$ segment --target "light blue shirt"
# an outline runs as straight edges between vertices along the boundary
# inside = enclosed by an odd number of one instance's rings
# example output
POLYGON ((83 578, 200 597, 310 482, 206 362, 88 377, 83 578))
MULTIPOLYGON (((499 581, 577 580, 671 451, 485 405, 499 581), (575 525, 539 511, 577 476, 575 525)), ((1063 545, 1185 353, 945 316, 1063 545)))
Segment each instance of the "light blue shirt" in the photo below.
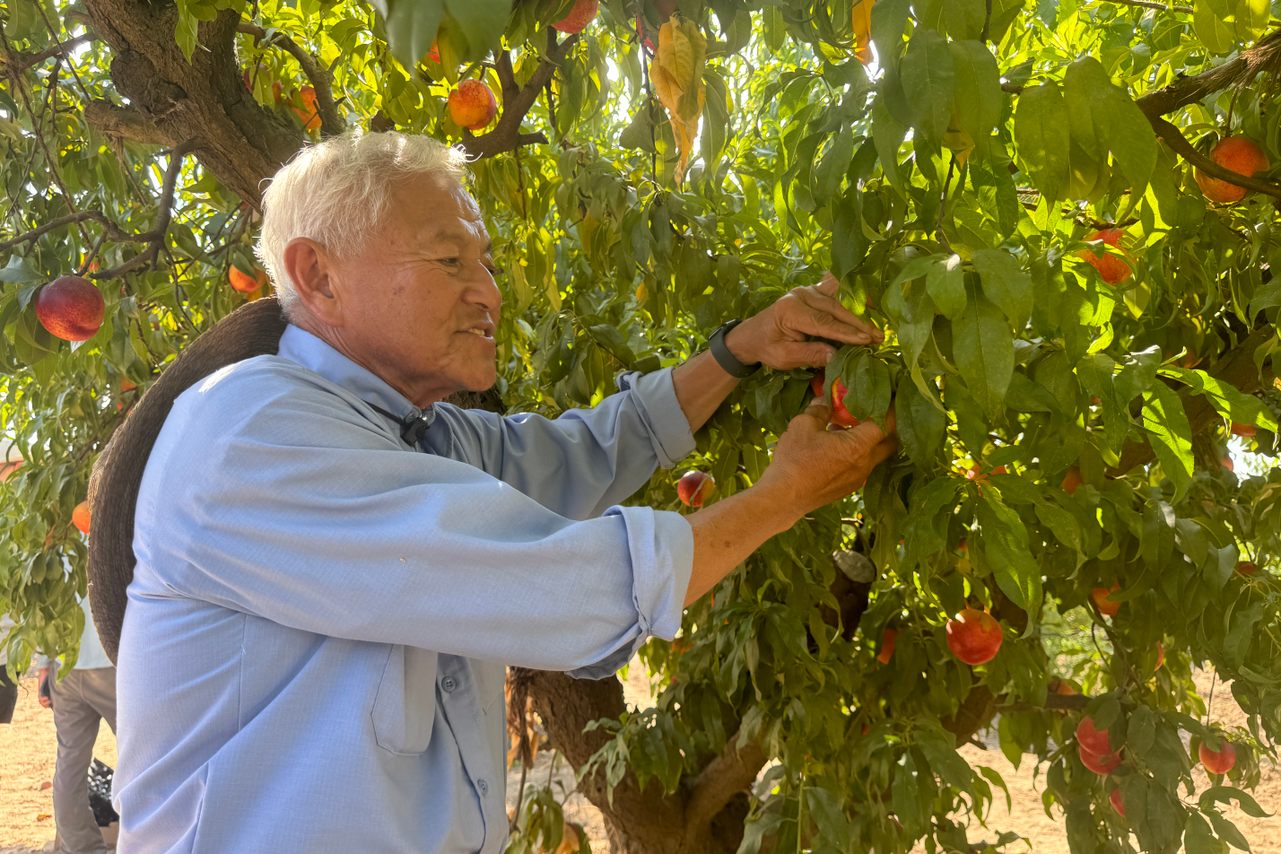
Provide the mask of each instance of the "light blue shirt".
POLYGON ((438 403, 428 411, 427 453, 411 453, 395 423, 369 404, 399 414, 415 411, 403 395, 317 338, 291 325, 277 355, 252 358, 214 374, 178 398, 148 460, 137 503, 134 574, 118 659, 119 766, 113 780, 122 854, 171 852, 351 854, 501 851, 507 835, 503 683, 507 664, 598 678, 614 673, 650 635, 675 636, 693 560, 693 533, 681 514, 617 505, 641 487, 659 465, 671 466, 694 447, 668 371, 620 377, 620 391, 591 410, 568 412, 553 421, 530 415, 507 417, 438 403))

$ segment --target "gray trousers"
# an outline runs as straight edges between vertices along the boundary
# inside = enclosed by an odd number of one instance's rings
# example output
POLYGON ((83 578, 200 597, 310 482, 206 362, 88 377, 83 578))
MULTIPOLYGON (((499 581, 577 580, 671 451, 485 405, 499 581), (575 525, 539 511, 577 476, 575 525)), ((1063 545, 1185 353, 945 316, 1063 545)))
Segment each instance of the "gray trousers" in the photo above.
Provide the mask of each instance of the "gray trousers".
POLYGON ((101 720, 105 719, 114 734, 116 727, 116 670, 112 667, 83 670, 73 670, 55 682, 52 689, 53 711, 58 743, 56 767, 52 790, 57 839, 54 850, 60 854, 102 854, 108 850, 89 806, 87 777, 101 720))

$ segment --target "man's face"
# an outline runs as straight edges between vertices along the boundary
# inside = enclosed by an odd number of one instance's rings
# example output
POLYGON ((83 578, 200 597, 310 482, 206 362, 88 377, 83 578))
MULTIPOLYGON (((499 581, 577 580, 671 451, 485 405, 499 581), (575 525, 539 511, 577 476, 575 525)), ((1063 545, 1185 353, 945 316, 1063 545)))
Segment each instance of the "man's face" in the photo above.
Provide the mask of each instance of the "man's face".
POLYGON ((421 408, 460 390, 484 391, 496 381, 494 334, 499 321, 502 298, 496 285, 489 237, 476 203, 462 188, 448 180, 419 177, 397 184, 383 225, 362 251, 351 257, 335 260, 332 275, 341 296, 342 325, 335 329, 336 343, 346 354, 380 376, 421 408))

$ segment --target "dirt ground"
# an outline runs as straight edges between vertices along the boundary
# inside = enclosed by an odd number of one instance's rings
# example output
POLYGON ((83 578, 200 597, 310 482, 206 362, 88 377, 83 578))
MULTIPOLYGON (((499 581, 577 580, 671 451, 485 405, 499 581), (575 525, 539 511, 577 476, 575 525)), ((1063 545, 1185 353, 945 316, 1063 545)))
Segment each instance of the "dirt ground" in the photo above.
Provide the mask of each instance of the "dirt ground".
MULTIPOLYGON (((54 831, 50 785, 54 768, 56 745, 52 714, 37 704, 34 679, 23 680, 13 724, 0 727, 0 854, 34 854, 52 851, 54 831)), ((975 831, 971 837, 994 839, 998 830, 1015 830, 1028 838, 1028 850, 1042 854, 1065 854, 1068 850, 1061 822, 1045 815, 1030 762, 1016 771, 998 751, 967 747, 961 752, 969 762, 993 767, 1008 783, 1013 804, 1009 810, 1000 794, 988 820, 990 832, 975 831)), ((1254 854, 1281 854, 1281 817, 1255 820, 1235 811, 1231 816, 1251 844, 1254 854)), ((579 795, 572 795, 566 803, 567 817, 585 826, 595 852, 607 852, 600 814, 579 795)), ((1254 794, 1261 806, 1274 815, 1281 811, 1281 770, 1271 767, 1265 770, 1263 781, 1254 794)), ((1243 725, 1245 719, 1221 684, 1215 691, 1211 717, 1229 726, 1243 725)), ((116 765, 116 741, 104 724, 94 754, 109 765, 116 765)), ((637 668, 633 668, 627 691, 629 702, 644 703, 646 688, 637 668)), ((529 779, 546 780, 552 756, 546 750, 539 755, 529 779)), ((509 805, 514 802, 520 779, 520 770, 515 768, 508 778, 509 805)), ((572 791, 573 779, 562 762, 555 777, 572 791)), ((1203 692, 1208 691, 1210 681, 1207 676, 1202 683, 1203 692)), ((1203 775, 1198 780, 1198 790, 1207 783, 1203 775)))

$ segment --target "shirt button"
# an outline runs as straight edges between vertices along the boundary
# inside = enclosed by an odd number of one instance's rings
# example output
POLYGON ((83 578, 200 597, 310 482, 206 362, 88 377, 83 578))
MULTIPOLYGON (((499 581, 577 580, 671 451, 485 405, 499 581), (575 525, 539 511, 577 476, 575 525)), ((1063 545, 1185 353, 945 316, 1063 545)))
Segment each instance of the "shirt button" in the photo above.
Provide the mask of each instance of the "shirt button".
POLYGON ((488 795, 489 790, 488 782, 484 779, 479 779, 477 782, 477 786, 482 796, 488 795))
POLYGON ((457 688, 457 683, 455 679, 451 677, 446 677, 441 681, 441 686, 444 691, 448 693, 452 692, 457 688))

